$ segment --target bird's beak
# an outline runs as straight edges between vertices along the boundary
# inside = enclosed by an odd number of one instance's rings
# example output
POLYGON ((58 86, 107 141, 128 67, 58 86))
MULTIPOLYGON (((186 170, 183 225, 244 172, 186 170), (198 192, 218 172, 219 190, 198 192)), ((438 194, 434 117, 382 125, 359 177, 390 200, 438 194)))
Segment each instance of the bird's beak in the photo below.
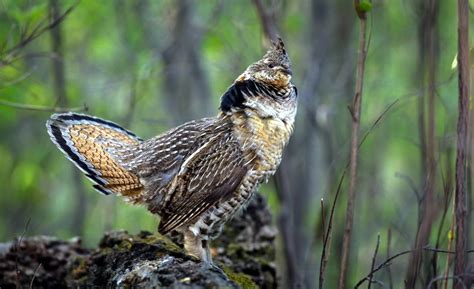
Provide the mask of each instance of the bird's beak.
POLYGON ((282 72, 291 76, 292 76, 292 72, 291 69, 287 69, 283 68, 279 70, 282 71, 282 72))

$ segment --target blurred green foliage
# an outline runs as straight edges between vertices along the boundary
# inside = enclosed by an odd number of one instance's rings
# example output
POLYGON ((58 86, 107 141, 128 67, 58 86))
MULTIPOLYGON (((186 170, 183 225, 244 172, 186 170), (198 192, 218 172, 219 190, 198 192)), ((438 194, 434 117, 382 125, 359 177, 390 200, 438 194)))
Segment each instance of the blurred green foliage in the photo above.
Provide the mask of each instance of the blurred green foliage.
MULTIPOLYGON (((385 253, 388 227, 392 230, 392 253, 412 247, 418 221, 417 200, 406 179, 398 176, 409 176, 416 184, 420 184, 420 156, 417 121, 417 102, 420 96, 420 85, 416 82, 418 58, 417 33, 418 12, 406 1, 373 1, 369 20, 370 42, 367 60, 362 112, 362 133, 366 132, 389 104, 399 100, 371 133, 361 148, 353 253, 354 257, 352 282, 369 271, 377 233, 381 234, 382 243, 379 251, 385 253)), ((128 128, 146 139, 170 128, 175 124, 165 105, 163 91, 165 68, 160 50, 172 39, 173 19, 177 14, 175 1, 145 1, 148 6, 146 15, 139 14, 135 1, 104 1, 82 0, 60 25, 63 38, 63 60, 66 80, 67 106, 76 108, 86 104, 89 113, 122 124, 132 114, 128 128), (132 93, 136 95, 135 106, 131 110, 129 99, 132 93)), ((45 234, 68 238, 80 233, 87 245, 95 245, 105 229, 126 229, 133 233, 143 230, 155 231, 158 220, 143 208, 130 206, 119 200, 97 194, 85 178, 81 176, 79 184, 85 193, 84 229, 79 231, 74 227, 78 188, 72 166, 49 140, 44 124, 51 112, 21 109, 0 104, 0 241, 6 241, 22 234, 29 219, 28 235, 45 234)), ((220 96, 244 68, 264 53, 261 23, 251 1, 195 1, 194 22, 204 31, 199 53, 210 86, 212 111, 217 113, 220 96)), ((442 1, 439 16, 440 47, 438 51, 436 129, 438 156, 437 209, 443 210, 443 186, 441 175, 448 179, 447 168, 455 159, 445 152, 454 150, 457 107, 457 81, 451 64, 456 52, 456 6, 442 1)), ((54 98, 51 60, 58 55, 51 54, 51 37, 48 30, 20 51, 8 64, 0 64, 0 100, 54 108, 58 100, 54 98)), ((337 139, 333 148, 336 157, 329 167, 314 169, 325 170, 337 179, 348 159, 349 143, 349 115, 347 109, 352 96, 334 79, 318 89, 318 107, 329 111, 318 116, 332 128, 330 137, 337 139), (346 96, 335 98, 342 91, 346 96)), ((20 41, 20 37, 48 19, 49 1, 0 0, 0 43, 3 53, 20 41)), ((295 84, 300 87, 308 62, 308 13, 309 1, 281 1, 284 11, 278 20, 293 63, 295 84)), ((322 182, 311 201, 313 208, 306 225, 311 233, 320 215, 319 200, 323 196, 327 205, 331 202, 337 184, 322 182)), ((354 74, 354 61, 341 56, 325 60, 321 73, 334 67, 343 67, 339 73, 354 74)), ((277 214, 280 207, 274 186, 270 183, 260 188, 277 214)), ((335 238, 342 233, 345 199, 344 194, 337 208, 335 238)), ((333 284, 338 271, 337 262, 330 260, 329 284, 333 284)), ((406 260, 393 263, 392 268, 402 277, 406 260)), ((358 26, 354 25, 350 43, 339 44, 355 48, 358 26)), ((446 248, 448 220, 441 235, 441 243, 446 248)), ((61 12, 76 2, 60 1, 61 12)), ((319 258, 321 246, 317 243, 313 258, 319 258)), ((355 20, 356 13, 340 15, 355 20)), ((306 113, 305 108, 300 105, 299 114, 306 113)), ((436 241, 436 228, 430 241, 436 241)), ((332 250, 338 250, 339 244, 333 244, 332 250)), ((331 258, 337 258, 338 252, 333 252, 331 258)))

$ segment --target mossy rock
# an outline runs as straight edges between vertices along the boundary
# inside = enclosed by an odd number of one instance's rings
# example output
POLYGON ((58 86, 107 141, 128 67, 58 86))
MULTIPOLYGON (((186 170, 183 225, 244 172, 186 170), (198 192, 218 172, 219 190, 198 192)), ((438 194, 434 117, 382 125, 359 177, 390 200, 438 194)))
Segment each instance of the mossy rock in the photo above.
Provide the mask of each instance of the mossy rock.
POLYGON ((125 231, 117 231, 106 233, 95 250, 82 248, 79 237, 66 242, 52 237, 33 237, 2 244, 0 244, 0 288, 8 288, 20 286, 28 289, 32 281, 35 288, 97 287, 144 288, 153 287, 180 288, 277 288, 276 272, 274 264, 275 253, 274 244, 275 231, 271 226, 271 215, 267 209, 265 200, 258 195, 250 204, 245 213, 234 218, 226 227, 221 237, 210 244, 216 264, 223 269, 224 273, 186 255, 182 248, 167 237, 147 232, 132 235, 125 231), (15 272, 18 265, 19 273, 15 272))
POLYGON ((234 282, 242 288, 249 289, 259 289, 260 287, 254 282, 250 276, 243 273, 236 273, 228 267, 224 266, 222 269, 228 277, 228 278, 234 282))

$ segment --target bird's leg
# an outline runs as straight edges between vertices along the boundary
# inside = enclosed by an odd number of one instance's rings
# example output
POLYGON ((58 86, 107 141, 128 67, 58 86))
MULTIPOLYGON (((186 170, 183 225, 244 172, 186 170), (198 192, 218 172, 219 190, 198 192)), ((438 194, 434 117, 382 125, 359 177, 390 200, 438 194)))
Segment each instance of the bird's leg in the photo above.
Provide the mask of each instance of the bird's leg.
POLYGON ((222 275, 226 280, 227 277, 223 270, 216 265, 212 262, 212 258, 209 247, 209 240, 205 239, 196 236, 191 232, 184 232, 184 247, 187 254, 195 257, 201 260, 204 264, 204 266, 209 267, 209 270, 216 272, 222 275))
POLYGON ((184 233, 184 247, 187 254, 195 257, 204 262, 208 263, 212 263, 212 260, 208 244, 208 240, 204 240, 202 237, 196 236, 191 232, 189 231, 184 233))

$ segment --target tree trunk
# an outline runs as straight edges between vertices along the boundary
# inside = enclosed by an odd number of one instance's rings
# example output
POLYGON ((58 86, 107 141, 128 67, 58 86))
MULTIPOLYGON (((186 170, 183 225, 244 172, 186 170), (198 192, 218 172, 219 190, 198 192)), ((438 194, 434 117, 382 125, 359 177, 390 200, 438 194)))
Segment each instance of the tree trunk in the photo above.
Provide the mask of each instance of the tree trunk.
MULTIPOLYGON (((424 253, 422 249, 428 242, 432 229, 432 225, 436 215, 436 210, 434 202, 434 196, 436 185, 436 147, 435 124, 436 82, 436 78, 438 39, 438 33, 437 29, 439 4, 437 0, 415 2, 417 6, 417 11, 420 15, 419 19, 418 40, 419 61, 417 76, 417 81, 420 88, 420 96, 418 104, 418 119, 421 157, 422 197, 419 201, 418 208, 420 215, 414 247, 414 251, 410 258, 406 276, 407 284, 407 288, 414 289, 420 273, 424 253)), ((429 282, 434 276, 430 276, 429 271, 427 271, 426 282, 429 282)))
POLYGON ((467 225, 466 214, 467 196, 466 187, 467 147, 468 127, 469 115, 468 117, 469 103, 470 60, 469 43, 469 2, 466 0, 458 0, 458 66, 459 76, 458 80, 459 92, 459 111, 457 129, 457 152, 456 165, 455 214, 456 225, 455 242, 455 252, 454 275, 458 278, 453 281, 453 289, 460 289, 465 287, 467 260, 467 225))

